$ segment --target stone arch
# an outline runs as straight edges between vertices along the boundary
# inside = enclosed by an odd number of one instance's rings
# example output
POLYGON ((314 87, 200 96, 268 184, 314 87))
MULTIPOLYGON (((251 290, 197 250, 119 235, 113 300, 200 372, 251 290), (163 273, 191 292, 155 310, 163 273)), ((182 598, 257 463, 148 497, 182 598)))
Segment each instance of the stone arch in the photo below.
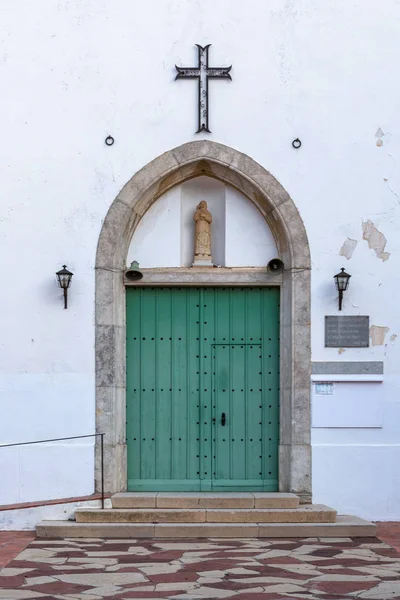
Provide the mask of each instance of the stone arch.
MULTIPOLYGON (((187 143, 163 154, 136 173, 124 187, 112 204, 105 218, 99 239, 96 260, 96 431, 105 433, 105 484, 107 492, 126 490, 125 389, 125 292, 123 277, 129 245, 137 224, 148 209, 159 197, 171 188, 191 178, 204 175, 216 178, 238 189, 261 211, 273 232, 281 258, 285 264, 281 294, 281 366, 279 467, 280 491, 297 493, 305 500, 311 500, 310 392, 310 367, 311 363, 310 340, 310 252, 304 224, 294 203, 279 182, 264 168, 245 154, 215 142, 205 140, 187 143)), ((96 472, 98 481, 100 463, 97 451, 96 458, 96 472)))

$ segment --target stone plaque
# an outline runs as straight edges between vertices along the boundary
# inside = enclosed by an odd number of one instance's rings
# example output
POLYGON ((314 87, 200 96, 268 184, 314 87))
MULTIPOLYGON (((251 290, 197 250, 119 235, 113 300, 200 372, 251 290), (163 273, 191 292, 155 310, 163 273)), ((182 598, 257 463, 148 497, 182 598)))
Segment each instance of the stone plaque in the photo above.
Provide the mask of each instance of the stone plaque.
POLYGON ((369 347, 369 316, 325 316, 325 347, 369 347))

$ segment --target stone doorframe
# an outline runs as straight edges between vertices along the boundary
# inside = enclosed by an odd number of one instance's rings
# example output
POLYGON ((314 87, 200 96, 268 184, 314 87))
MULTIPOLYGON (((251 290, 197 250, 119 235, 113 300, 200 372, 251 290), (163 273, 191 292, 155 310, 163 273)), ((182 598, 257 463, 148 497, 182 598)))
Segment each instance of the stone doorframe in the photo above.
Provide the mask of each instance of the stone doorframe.
MULTIPOLYGON (((283 492, 293 492, 300 495, 303 501, 311 501, 310 386, 311 354, 310 349, 310 252, 304 224, 294 203, 278 181, 260 165, 246 155, 218 143, 204 140, 187 143, 158 157, 133 176, 113 202, 105 218, 99 238, 96 259, 96 304, 95 315, 96 337, 96 432, 105 433, 104 456, 105 488, 108 493, 126 490, 127 482, 125 411, 126 403, 125 377, 126 373, 125 291, 123 274, 126 268, 127 254, 134 231, 144 214, 159 197, 173 187, 198 176, 210 176, 232 186, 244 194, 263 214, 274 236, 280 257, 285 265, 281 288, 281 369, 280 406, 279 488, 283 492)), ((96 482, 99 489, 100 458, 98 448, 96 454, 96 482)))

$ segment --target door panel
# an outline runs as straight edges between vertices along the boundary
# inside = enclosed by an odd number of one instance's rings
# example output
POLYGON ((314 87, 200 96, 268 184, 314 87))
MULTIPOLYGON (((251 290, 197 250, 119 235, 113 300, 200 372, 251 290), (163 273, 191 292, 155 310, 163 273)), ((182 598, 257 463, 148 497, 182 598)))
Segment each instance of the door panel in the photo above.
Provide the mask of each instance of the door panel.
POLYGON ((127 288, 127 417, 128 489, 153 491, 198 490, 276 490, 278 485, 279 377, 279 290, 275 288, 127 288), (226 415, 225 427, 221 423, 222 412, 226 415))
POLYGON ((198 330, 199 310, 198 291, 194 289, 142 288, 127 291, 127 432, 128 454, 128 490, 200 490, 199 473, 199 445, 198 422, 199 387, 198 330))
POLYGON ((261 345, 243 344, 215 345, 213 349, 214 368, 213 405, 214 415, 213 456, 214 460, 213 479, 213 489, 242 489, 263 490, 262 419, 262 364, 261 345))

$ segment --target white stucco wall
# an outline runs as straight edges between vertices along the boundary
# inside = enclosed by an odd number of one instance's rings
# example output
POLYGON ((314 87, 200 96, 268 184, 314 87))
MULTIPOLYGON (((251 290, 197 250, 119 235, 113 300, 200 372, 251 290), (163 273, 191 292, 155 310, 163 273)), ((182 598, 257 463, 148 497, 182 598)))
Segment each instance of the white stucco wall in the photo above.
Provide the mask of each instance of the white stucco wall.
MULTIPOLYGON (((379 386, 384 426, 375 428, 314 428, 314 500, 334 505, 338 510, 378 519, 400 519, 400 486, 397 478, 400 440, 400 339, 399 212, 400 172, 396 165, 400 153, 398 57, 400 48, 400 4, 395 0, 338 0, 333 2, 261 0, 190 3, 184 0, 150 0, 142 3, 119 0, 4 1, 1 7, 0 70, 3 92, 0 102, 2 112, 0 246, 2 260, 0 310, 2 316, 0 346, 0 439, 2 443, 93 432, 95 420, 94 385, 94 260, 102 220, 117 193, 136 171, 162 152, 193 139, 210 138, 248 154, 276 176, 292 197, 306 225, 312 254, 312 360, 384 360, 385 378, 379 386), (369 314, 372 325, 387 328, 383 343, 359 350, 324 349, 324 314, 337 314, 337 302, 332 277, 343 265, 352 275, 349 293, 345 294, 343 314, 369 314), (174 65, 191 66, 196 63, 195 43, 211 44, 210 65, 232 65, 232 82, 210 82, 210 134, 195 135, 197 91, 194 81, 175 81, 174 65), (74 273, 67 311, 63 310, 62 298, 53 275, 65 262, 74 273), (348 237, 356 247, 350 259, 338 254, 348 237), (370 244, 363 239, 362 224, 370 220, 370 244), (293 150, 291 143, 297 136, 304 142, 300 150, 293 150), (116 139, 110 148, 103 142, 108 133, 116 139), (385 249, 382 242, 373 225, 388 239, 385 249)), ((22 463, 14 456, 3 458, 0 503, 66 495, 52 475, 43 486, 43 453, 33 446, 22 463)), ((73 493, 86 494, 93 490, 92 449, 89 444, 76 454, 76 448, 55 449, 49 470, 74 474, 73 493)))

